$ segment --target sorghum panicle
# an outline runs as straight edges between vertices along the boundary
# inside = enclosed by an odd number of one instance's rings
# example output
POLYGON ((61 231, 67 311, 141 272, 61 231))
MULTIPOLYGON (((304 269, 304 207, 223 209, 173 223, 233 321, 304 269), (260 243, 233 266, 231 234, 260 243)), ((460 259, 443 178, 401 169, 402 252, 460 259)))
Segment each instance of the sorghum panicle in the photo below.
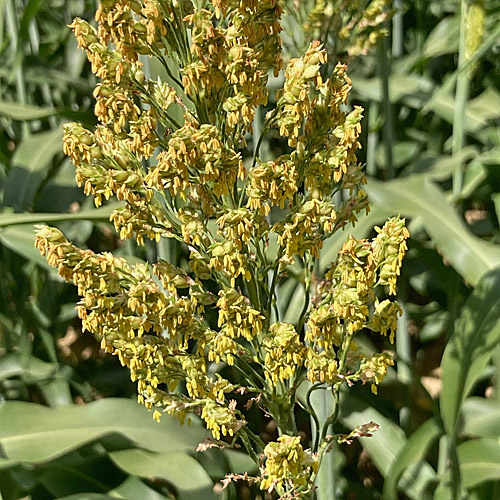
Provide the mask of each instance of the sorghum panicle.
MULTIPOLYGON (((283 85, 266 117, 260 138, 251 133, 257 107, 268 103, 267 82, 271 69, 276 76, 283 67, 280 36, 283 8, 278 0, 214 0, 202 3, 183 0, 101 0, 96 16, 97 28, 78 18, 71 25, 80 47, 85 50, 99 81, 95 91, 97 126, 92 132, 75 123, 64 125, 64 150, 76 167, 76 180, 98 205, 114 196, 125 205, 110 216, 122 239, 135 238, 138 244, 173 237, 185 248, 189 264, 183 269, 161 259, 157 263, 132 265, 108 253, 99 254, 73 246, 58 229, 43 227, 37 232, 36 245, 63 278, 76 284, 81 299, 76 307, 84 328, 101 338, 103 348, 116 355, 138 383, 138 399, 159 419, 163 411, 175 415, 182 423, 191 412, 200 415, 217 443, 242 441, 261 468, 261 489, 278 491, 282 498, 296 498, 310 491, 327 441, 305 451, 293 423, 294 394, 301 383, 323 384, 337 393, 342 383, 370 383, 375 391, 393 362, 390 353, 366 353, 352 339, 364 329, 393 337, 400 308, 393 299, 380 300, 379 286, 394 295, 408 236, 403 219, 391 218, 371 241, 349 238, 322 278, 313 274, 324 241, 369 209, 362 185, 367 181, 356 156, 361 128, 362 108, 346 110, 351 84, 345 64, 337 64, 330 75, 324 73, 328 56, 321 42, 312 42, 301 57, 286 62, 283 85), (298 325, 281 321, 277 292, 292 265, 299 266, 305 289, 304 308, 298 325), (279 441, 261 445, 246 424, 246 406, 237 402, 237 394, 247 394, 278 422, 279 441), (258 145, 271 132, 288 144, 289 152, 273 159, 261 159, 258 145), (169 81, 149 80, 142 68, 143 56, 156 57, 164 67, 169 81), (231 381, 208 366, 228 364, 231 381), (216 325, 204 316, 207 308, 216 311, 216 325), (249 157, 247 143, 251 137, 255 154, 249 157)), ((364 12, 366 19, 376 19, 385 2, 371 2, 372 13, 364 12)))

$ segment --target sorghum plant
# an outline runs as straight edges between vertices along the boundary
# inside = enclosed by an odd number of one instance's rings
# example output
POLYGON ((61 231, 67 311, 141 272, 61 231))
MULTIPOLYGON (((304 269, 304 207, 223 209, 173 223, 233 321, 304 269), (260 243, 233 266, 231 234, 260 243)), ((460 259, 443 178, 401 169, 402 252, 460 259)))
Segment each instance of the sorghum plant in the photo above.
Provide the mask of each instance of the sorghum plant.
MULTIPOLYGON (((400 308, 395 301, 380 298, 385 287, 394 295, 408 235, 403 219, 389 219, 372 241, 349 238, 322 278, 314 273, 323 242, 368 209, 364 173, 356 158, 362 109, 345 110, 351 84, 344 65, 338 64, 330 75, 322 75, 327 52, 315 41, 301 57, 283 63, 280 47, 280 1, 102 0, 96 13, 97 28, 78 18, 71 25, 100 82, 95 89, 97 126, 94 132, 74 123, 64 125, 64 150, 76 167, 77 181, 98 205, 113 195, 125 204, 110 216, 122 239, 133 238, 142 246, 146 239, 176 238, 188 251, 188 266, 180 268, 165 260, 134 266, 108 252, 99 254, 73 246, 57 228, 40 227, 35 244, 65 280, 74 282, 81 298, 76 308, 85 329, 101 337, 103 349, 116 355, 138 383, 138 398, 158 420, 165 411, 183 422, 193 413, 202 419, 214 438, 204 446, 243 446, 260 467, 260 477, 247 479, 282 498, 311 498, 322 458, 338 438, 326 434, 338 411, 340 387, 358 382, 371 384, 374 392, 393 362, 390 353, 366 353, 355 343, 355 336, 364 329, 393 337, 400 308), (315 390, 331 390, 337 403, 335 411, 309 446, 301 441, 294 420, 299 385, 309 384, 309 394, 315 390), (292 266, 299 267, 306 296, 298 325, 281 321, 276 292, 292 266), (279 434, 277 441, 266 443, 246 425, 249 402, 275 420, 279 434), (272 69, 276 76, 284 68, 284 82, 257 138, 251 133, 256 107, 268 104, 267 81, 272 69), (287 142, 288 152, 267 162, 258 157, 261 143, 271 133, 287 142), (145 76, 139 56, 156 57, 163 64, 173 86, 145 76), (218 312, 217 325, 203 318, 207 308, 218 312), (183 124, 171 117, 174 105, 184 110, 183 124), (171 61, 176 61, 180 75, 173 73, 171 61), (253 145, 253 155, 248 150, 249 137, 253 145)), ((353 431, 353 435, 370 432, 370 426, 353 431)), ((307 400, 303 404, 305 411, 314 412, 307 400)))

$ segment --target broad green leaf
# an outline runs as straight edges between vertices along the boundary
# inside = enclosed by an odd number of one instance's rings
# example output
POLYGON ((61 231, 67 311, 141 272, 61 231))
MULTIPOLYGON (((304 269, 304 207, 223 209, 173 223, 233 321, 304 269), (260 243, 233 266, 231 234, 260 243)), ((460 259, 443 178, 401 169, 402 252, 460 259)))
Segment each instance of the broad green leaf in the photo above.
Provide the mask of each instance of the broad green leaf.
POLYGON ((478 156, 478 151, 476 147, 472 146, 468 146, 463 148, 455 154, 442 156, 437 159, 431 169, 426 172, 426 176, 429 176, 436 180, 445 180, 451 177, 456 167, 457 163, 461 164, 465 164, 474 158, 478 156))
POLYGON ((498 118, 500 115, 500 94, 494 89, 488 86, 480 95, 468 102, 468 110, 474 115, 478 117, 485 122, 491 120, 498 118))
POLYGON ((489 399, 477 397, 466 398, 462 406, 462 414, 463 424, 461 428, 461 432, 466 435, 478 437, 500 437, 500 403, 489 399))
POLYGON ((208 500, 214 500, 218 499, 213 490, 213 484, 208 474, 194 458, 182 452, 157 453, 136 449, 129 449, 109 453, 110 457, 121 469, 130 474, 142 477, 158 477, 166 480, 172 484, 178 492, 181 500, 197 500, 201 498, 208 500))
POLYGON ((294 291, 291 296, 284 318, 284 321, 289 323, 296 324, 300 319, 301 313, 303 309, 305 297, 304 286, 298 283, 294 291))
POLYGON ((14 214, 10 213, 0 214, 0 228, 8 226, 13 226, 25 224, 39 224, 56 222, 82 220, 88 220, 98 222, 109 221, 110 214, 115 210, 123 205, 120 203, 111 203, 99 208, 84 209, 80 211, 71 213, 18 213, 14 214))
POLYGON ((371 180, 366 189, 375 208, 388 217, 399 213, 403 216, 418 217, 440 253, 442 253, 459 274, 470 284, 475 285, 486 272, 500 265, 500 247, 480 239, 471 234, 466 228, 464 223, 448 202, 442 191, 424 176, 416 175, 384 183, 371 180))
POLYGON ((35 262, 42 267, 50 270, 51 268, 46 260, 34 246, 35 231, 32 225, 17 225, 19 226, 3 227, 0 226, 0 243, 25 258, 35 262))
POLYGON ((57 114, 57 110, 48 108, 43 108, 32 105, 24 104, 13 102, 0 101, 0 115, 3 115, 14 120, 23 121, 28 121, 46 118, 57 114))
POLYGON ((168 452, 193 450, 206 434, 200 426, 185 427, 181 429, 180 424, 173 418, 165 416, 160 424, 156 423, 145 408, 132 400, 111 398, 94 402, 84 406, 66 406, 55 408, 48 408, 36 404, 21 402, 6 402, 0 409, 0 445, 6 458, 27 463, 35 463, 56 458, 83 445, 110 434, 119 434, 134 442, 138 446, 154 451, 168 452))
POLYGON ((88 492, 106 494, 111 488, 119 483, 120 479, 115 479, 117 472, 116 467, 109 461, 103 460, 103 456, 99 457, 91 455, 87 460, 78 454, 76 453, 47 464, 39 465, 36 481, 39 484, 55 498, 71 495, 77 492, 88 492))
POLYGON ((13 207, 16 211, 20 211, 28 209, 32 207, 33 200, 40 185, 46 179, 48 170, 57 154, 62 153, 62 129, 56 129, 46 132, 42 132, 31 136, 21 142, 14 154, 9 175, 5 181, 4 190, 4 197, 3 201, 5 205, 13 207))
MULTIPOLYGON (((402 429, 381 414, 367 402, 350 395, 341 400, 340 420, 350 429, 362 424, 372 421, 381 426, 372 437, 359 438, 360 443, 370 456, 382 476, 386 477, 400 453, 404 448, 407 441, 402 429)), ((406 469, 401 478, 400 485, 402 489, 408 497, 414 500, 425 500, 431 498, 428 493, 428 486, 437 479, 435 472, 427 462, 419 462, 406 469)))
MULTIPOLYGON (((455 111, 455 100, 452 95, 441 91, 442 92, 436 92, 426 104, 422 111, 423 113, 431 111, 450 124, 452 124, 455 111)), ((472 132, 477 130, 486 125, 487 121, 476 115, 471 111, 469 106, 466 107, 465 116, 464 129, 468 132, 472 132)))
MULTIPOLYGON (((109 493, 110 497, 114 499, 116 498, 128 500, 166 500, 165 496, 159 493, 148 486, 137 477, 133 476, 129 476, 125 481, 109 493)), ((69 500, 68 498, 63 500, 69 500)))
POLYGON ((49 165, 53 158, 57 153, 62 152, 62 144, 63 130, 57 129, 39 133, 31 136, 20 143, 13 156, 12 160, 13 166, 21 167, 31 172, 43 170, 49 165))
POLYGON ((465 171, 462 190, 459 196, 463 199, 466 199, 471 196, 480 185, 487 177, 487 171, 484 165, 481 163, 479 158, 470 163, 465 171))
POLYGON ((473 440, 465 442, 458 446, 457 450, 461 468, 463 485, 467 488, 471 488, 486 481, 495 481, 500 480, 500 443, 499 439, 494 439, 482 438, 477 440, 473 440))
MULTIPOLYGON (((48 84, 59 90, 67 90, 68 87, 78 89, 82 94, 91 95, 93 88, 90 82, 77 75, 74 76, 64 71, 59 70, 55 68, 44 66, 33 66, 31 67, 23 68, 23 78, 26 83, 39 85, 48 84)), ((11 68, 3 67, 0 70, 0 78, 9 78, 12 72, 11 68)), ((81 54, 85 60, 85 54, 78 50, 74 50, 71 55, 81 54)), ((77 43, 75 38, 75 48, 77 43)), ((0 1, 0 10, 1 8, 1 0, 0 1)), ((69 37, 68 42, 72 39, 69 37)))
POLYGON ((258 470, 257 466, 247 453, 242 452, 231 449, 227 449, 223 451, 223 452, 227 459, 229 464, 230 472, 241 474, 245 472, 252 474, 257 474, 258 470))
POLYGON ((500 269, 495 269, 482 278, 465 305, 455 327, 455 332, 445 349, 441 363, 442 377, 442 389, 440 402, 442 419, 448 433, 452 434, 455 430, 462 403, 491 357, 493 350, 500 340, 500 316, 498 312, 500 308, 500 269))
POLYGON ((397 488, 399 480, 404 471, 409 468, 412 464, 417 463, 425 459, 426 454, 429 448, 437 438, 441 435, 442 431, 438 422, 434 418, 427 421, 416 430, 408 439, 399 452, 396 458, 392 463, 390 468, 385 478, 384 489, 383 495, 385 500, 397 500, 397 488))
MULTIPOLYGON (((335 457, 333 453, 328 453, 323 459, 322 464, 318 472, 315 484, 317 488, 317 500, 328 500, 335 498, 337 477, 341 470, 335 470, 335 457)), ((319 422, 320 428, 334 411, 335 404, 329 392, 323 390, 319 390, 312 393, 310 399, 311 405, 316 415, 319 422)), ((318 432, 314 419, 311 419, 312 432, 318 432)))

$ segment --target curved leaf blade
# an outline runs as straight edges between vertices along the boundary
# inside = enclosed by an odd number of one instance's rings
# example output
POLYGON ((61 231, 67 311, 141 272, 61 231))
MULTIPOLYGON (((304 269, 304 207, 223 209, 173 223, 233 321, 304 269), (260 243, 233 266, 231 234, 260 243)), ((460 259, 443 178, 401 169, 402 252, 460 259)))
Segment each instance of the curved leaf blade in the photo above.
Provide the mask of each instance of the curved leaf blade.
POLYGON ((478 285, 469 298, 456 324, 455 332, 445 349, 441 363, 442 375, 442 390, 440 402, 442 419, 448 433, 452 435, 455 431, 462 403, 491 357, 494 348, 500 340, 500 316, 498 312, 500 308, 500 268, 492 271, 482 278, 478 285))
POLYGON ((482 437, 500 437, 500 402, 494 401, 479 397, 472 397, 465 400, 462 407, 463 411, 463 426, 461 429, 462 433, 469 436, 482 437))
POLYGON ((413 464, 425 459, 426 454, 429 448, 438 437, 442 434, 442 430, 438 422, 434 418, 427 421, 413 433, 400 450, 390 467, 385 479, 383 497, 389 500, 397 500, 397 488, 399 480, 404 471, 413 464))
POLYGON ((29 121, 47 118, 57 114, 57 110, 49 108, 42 108, 37 106, 12 102, 0 101, 0 115, 3 115, 14 120, 23 121, 29 121))
POLYGON ((150 412, 133 400, 111 398, 94 402, 84 406, 65 406, 50 408, 35 404, 23 402, 6 402, 0 409, 0 445, 7 459, 25 463, 36 463, 53 459, 109 434, 119 434, 134 442, 139 446, 152 451, 164 452, 193 450, 206 435, 205 431, 199 426, 194 425, 188 430, 184 428, 182 432, 179 423, 173 418, 165 416, 160 424, 153 421, 150 412))
POLYGON ((213 490, 213 484, 208 474, 194 458, 184 453, 177 452, 169 453, 154 453, 137 449, 130 449, 108 453, 118 467, 130 474, 142 477, 157 477, 162 478, 173 484, 178 491, 180 500, 197 500, 201 498, 208 500, 218 499, 213 490))
MULTIPOLYGON (((353 428, 371 421, 376 422, 381 428, 371 437, 365 437, 359 438, 360 443, 369 454, 382 476, 387 477, 391 467, 406 443, 406 438, 401 428, 380 413, 367 402, 350 395, 342 399, 340 417, 343 423, 349 428, 353 428)), ((430 499, 428 486, 436 480, 436 473, 428 463, 420 462, 413 465, 404 472, 401 479, 401 486, 408 497, 414 500, 425 500, 430 499)))
POLYGON ((461 468, 463 485, 467 488, 472 488, 477 485, 487 481, 500 480, 500 443, 498 439, 493 439, 484 438, 463 443, 457 449, 461 468))

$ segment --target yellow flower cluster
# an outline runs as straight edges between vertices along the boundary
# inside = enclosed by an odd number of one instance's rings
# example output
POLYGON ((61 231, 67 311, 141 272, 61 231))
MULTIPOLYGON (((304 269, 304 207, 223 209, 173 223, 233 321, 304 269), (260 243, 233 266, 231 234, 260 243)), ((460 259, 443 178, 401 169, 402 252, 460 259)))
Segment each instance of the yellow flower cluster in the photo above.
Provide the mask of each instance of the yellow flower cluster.
POLYGON ((319 257, 319 252, 323 244, 323 240, 331 234, 335 228, 336 212, 334 206, 330 201, 317 199, 313 198, 300 205, 283 220, 275 224, 272 229, 278 236, 278 243, 285 248, 285 254, 289 262, 292 262, 295 254, 302 256, 308 251, 315 257, 319 257))
POLYGON ((208 400, 203 404, 201 416, 208 428, 212 433, 215 439, 219 440, 223 436, 234 436, 242 426, 246 424, 245 420, 241 418, 241 413, 235 409, 235 401, 228 405, 220 404, 213 400, 208 400))
MULTIPOLYGON (((108 253, 96 254, 88 250, 80 250, 66 240, 58 229, 43 227, 37 232, 36 245, 63 278, 76 284, 81 299, 76 307, 84 328, 101 337, 103 348, 117 356, 122 364, 129 368, 132 380, 138 380, 138 399, 149 408, 159 408, 175 414, 183 422, 187 410, 204 404, 206 398, 211 398, 222 411, 229 411, 229 404, 223 394, 235 388, 222 378, 211 380, 206 373, 206 359, 203 351, 193 354, 188 353, 190 339, 206 338, 207 328, 196 312, 196 302, 185 296, 167 295, 153 278, 145 265, 129 266, 123 259, 119 259, 108 253), (170 394, 182 380, 185 384, 188 395, 183 398, 170 394)), ((172 279, 178 288, 189 287, 196 284, 182 273, 172 276, 175 269, 160 262, 155 271, 171 289, 172 279)), ((234 336, 250 334, 245 323, 235 325, 234 336)), ((228 319, 230 314, 240 314, 228 305, 227 314, 222 317, 228 319)), ((247 325, 257 325, 257 319, 251 315, 247 325)), ((154 416, 157 420, 160 414, 157 409, 154 416)), ((219 436, 220 428, 213 436, 219 436)), ((235 428, 227 425, 228 431, 235 428)))
POLYGON ((101 206, 103 197, 108 200, 113 194, 120 200, 124 200, 132 205, 144 198, 148 201, 152 199, 153 193, 145 184, 141 166, 133 155, 121 146, 120 142, 113 140, 113 135, 107 129, 99 128, 93 133, 85 129, 80 124, 70 123, 64 125, 64 151, 70 158, 72 162, 76 167, 76 179, 79 186, 84 185, 84 190, 86 195, 94 194, 96 206, 101 206))
POLYGON ((224 275, 231 282, 231 287, 235 286, 236 279, 241 275, 246 281, 250 281, 252 278, 245 255, 239 250, 238 245, 231 241, 225 241, 212 244, 209 248, 211 256, 209 264, 210 267, 224 275))
POLYGON ((339 382, 341 379, 338 375, 338 362, 336 352, 331 350, 329 351, 324 351, 316 352, 311 349, 308 350, 308 356, 305 365, 307 368, 307 378, 312 383, 318 382, 332 384, 339 382))
POLYGON ((248 340, 253 339, 262 329, 262 320, 264 319, 261 313, 250 305, 250 301, 234 289, 220 290, 217 305, 219 309, 218 325, 223 330, 225 334, 231 338, 237 338, 242 337, 248 340))
POLYGON ((186 93, 191 96, 203 94, 210 97, 206 109, 208 118, 214 119, 216 112, 215 107, 220 101, 226 114, 225 119, 228 126, 233 127, 243 123, 245 129, 249 128, 258 105, 267 103, 268 93, 266 86, 269 68, 274 67, 276 75, 281 67, 280 39, 278 35, 281 30, 279 22, 282 11, 278 0, 249 1, 243 0, 234 2, 224 1, 212 1, 215 11, 200 8, 185 18, 192 32, 191 61, 182 69, 182 80, 186 93), (214 17, 220 18, 218 22, 214 23, 214 17))
POLYGON ((240 208, 233 210, 229 210, 219 217, 216 221, 220 229, 220 235, 234 243, 238 250, 242 250, 244 244, 249 244, 252 237, 259 238, 268 227, 268 223, 252 210, 245 208, 240 208))
MULTIPOLYGON (((404 220, 397 217, 388 221, 372 241, 355 239, 351 236, 341 249, 337 262, 333 264, 327 272, 320 293, 321 304, 309 314, 305 338, 310 346, 306 362, 309 381, 331 381, 335 379, 339 363, 339 352, 346 349, 346 338, 350 339, 357 332, 364 328, 379 332, 383 335, 389 334, 392 343, 397 326, 397 318, 402 309, 396 302, 385 300, 380 303, 373 292, 377 285, 389 285, 390 293, 395 293, 395 284, 406 249, 406 240, 409 234, 404 225, 404 220)), ((358 362, 362 357, 357 351, 356 345, 349 340, 347 344, 350 362, 358 362)), ((366 380, 358 375, 352 379, 366 380)), ((375 379, 375 384, 382 380, 381 376, 375 379)))
POLYGON ((264 371, 265 377, 275 385, 293 377, 298 367, 302 365, 305 349, 293 325, 286 323, 277 322, 270 326, 267 334, 262 341, 262 345, 265 353, 264 364, 264 371))
POLYGON ((274 161, 259 164, 249 172, 249 185, 247 189, 248 200, 247 207, 252 210, 257 211, 259 214, 267 216, 270 211, 272 206, 278 206, 283 209, 287 200, 291 201, 293 196, 297 191, 298 172, 296 167, 289 155, 282 155, 274 161))
POLYGON ((322 85, 322 79, 320 73, 320 64, 326 62, 326 52, 320 42, 313 42, 303 57, 290 60, 285 71, 285 81, 282 95, 279 102, 282 107, 281 111, 276 118, 276 124, 279 129, 280 135, 288 138, 288 142, 290 146, 296 146, 298 137, 304 120, 311 110, 310 90, 311 84, 318 88, 322 85))
MULTIPOLYGON (((300 436, 285 436, 279 437, 277 442, 271 442, 264 448, 265 462, 265 466, 262 474, 263 478, 260 486, 262 490, 266 490, 269 492, 285 488, 289 491, 294 491, 307 485, 312 472, 318 471, 318 460, 309 451, 305 451, 300 443, 300 436)), ((287 497, 282 495, 280 498, 295 498, 291 496, 287 497)))
POLYGON ((381 302, 375 299, 374 310, 369 323, 368 327, 374 331, 380 332, 384 336, 388 334, 391 342, 393 344, 396 330, 397 330, 397 318, 403 313, 398 303, 386 299, 381 302))
POLYGON ((357 0, 353 1, 343 1, 350 17, 349 21, 344 24, 338 35, 340 40, 345 44, 348 55, 352 57, 360 55, 366 55, 370 49, 378 43, 386 34, 384 23, 392 17, 394 11, 391 8, 392 2, 389 0, 372 0, 368 2, 365 0, 357 0))
POLYGON ((362 360, 358 374, 359 378, 365 383, 371 381, 372 383, 371 388, 373 393, 377 395, 377 387, 384 379, 387 373, 388 366, 392 366, 394 364, 392 356, 390 353, 385 352, 376 354, 368 358, 362 360))
POLYGON ((384 285, 389 285, 389 294, 396 294, 396 282, 399 275, 403 259, 407 249, 406 240, 410 235, 404 224, 404 219, 395 218, 386 222, 383 228, 375 227, 378 234, 373 244, 373 255, 377 263, 379 276, 378 283, 384 285))
POLYGON ((203 206, 208 205, 214 200, 208 200, 209 195, 205 187, 208 182, 215 197, 229 194, 229 188, 234 185, 238 177, 243 177, 245 173, 240 154, 224 145, 219 131, 216 126, 205 124, 199 126, 193 122, 189 122, 173 133, 169 141, 167 149, 157 156, 158 165, 150 171, 147 177, 148 184, 158 190, 168 189, 174 197, 179 194, 184 200, 194 180, 200 188, 203 206))

